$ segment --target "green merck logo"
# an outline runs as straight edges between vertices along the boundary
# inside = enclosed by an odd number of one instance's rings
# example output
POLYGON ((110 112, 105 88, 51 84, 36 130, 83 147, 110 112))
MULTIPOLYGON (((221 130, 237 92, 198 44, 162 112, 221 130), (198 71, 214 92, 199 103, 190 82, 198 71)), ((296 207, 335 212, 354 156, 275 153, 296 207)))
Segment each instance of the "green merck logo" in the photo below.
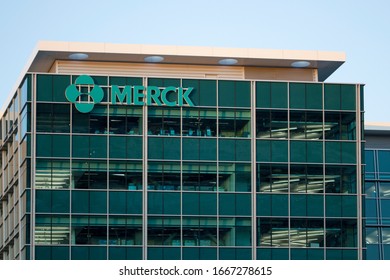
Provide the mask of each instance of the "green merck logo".
MULTIPOLYGON (((111 93, 111 104, 115 105, 158 106, 166 106, 170 107, 179 106, 187 106, 191 107, 195 106, 189 96, 195 88, 189 87, 187 88, 171 86, 165 87, 134 85, 126 85, 124 86, 112 85, 108 87, 108 92, 111 93)), ((95 84, 93 78, 87 75, 82 75, 75 79, 75 83, 68 86, 65 91, 65 95, 68 101, 74 103, 77 110, 82 113, 88 113, 92 111, 94 107, 94 105, 100 103, 104 97, 104 93, 101 87, 95 84)))
POLYGON ((95 104, 100 103, 103 99, 104 93, 101 87, 97 85, 95 85, 94 81, 90 76, 86 75, 80 75, 75 81, 75 83, 68 86, 65 91, 65 95, 68 101, 74 103, 77 110, 82 113, 88 113, 92 111, 95 104), (85 90, 87 92, 81 92, 85 90))

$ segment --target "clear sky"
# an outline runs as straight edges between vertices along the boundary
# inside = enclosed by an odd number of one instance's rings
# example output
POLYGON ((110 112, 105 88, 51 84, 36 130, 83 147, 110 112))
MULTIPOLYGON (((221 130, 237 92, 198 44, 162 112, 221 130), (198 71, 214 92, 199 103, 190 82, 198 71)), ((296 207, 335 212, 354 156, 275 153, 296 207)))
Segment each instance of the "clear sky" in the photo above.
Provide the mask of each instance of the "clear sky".
POLYGON ((390 0, 328 0, 324 1, 302 0, 198 0, 194 1, 174 0, 153 1, 149 0, 111 0, 107 1, 93 0, 11 0, 0 3, 0 52, 2 56, 0 63, 0 109, 6 100, 38 41, 42 40, 57 41, 105 42, 116 43, 200 46, 276 49, 339 51, 346 52, 347 60, 326 82, 366 83, 365 94, 366 121, 390 122, 390 88, 389 82, 390 48, 390 0))

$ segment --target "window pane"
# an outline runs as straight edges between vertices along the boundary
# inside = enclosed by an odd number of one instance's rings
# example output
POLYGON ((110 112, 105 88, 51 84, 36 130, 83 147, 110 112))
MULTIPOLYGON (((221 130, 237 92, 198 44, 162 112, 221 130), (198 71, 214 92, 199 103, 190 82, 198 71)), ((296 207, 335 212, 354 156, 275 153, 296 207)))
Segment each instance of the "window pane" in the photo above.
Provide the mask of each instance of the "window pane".
POLYGON ((325 84, 324 87, 325 110, 340 110, 341 108, 341 100, 340 85, 334 84, 325 84))
POLYGON ((269 82, 256 82, 256 107, 259 108, 270 108, 271 106, 271 86, 269 82))

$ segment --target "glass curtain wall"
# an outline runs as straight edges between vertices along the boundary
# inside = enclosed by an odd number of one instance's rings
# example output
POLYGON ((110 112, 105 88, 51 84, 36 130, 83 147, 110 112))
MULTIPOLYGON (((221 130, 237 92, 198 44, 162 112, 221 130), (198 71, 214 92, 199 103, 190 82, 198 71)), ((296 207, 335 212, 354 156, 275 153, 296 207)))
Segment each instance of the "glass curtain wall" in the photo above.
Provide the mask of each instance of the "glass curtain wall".
MULTIPOLYGON (((263 82, 189 79, 138 78, 93 76, 95 83, 103 89, 106 98, 89 113, 80 113, 64 97, 65 88, 78 76, 54 75, 37 75, 35 192, 36 200, 34 232, 35 259, 251 259, 255 256, 259 259, 357 259, 357 200, 357 148, 356 129, 361 125, 356 123, 356 90, 354 85, 330 85, 318 83, 263 82), (122 88, 127 85, 194 88, 190 95, 195 107, 136 106, 112 105, 109 101, 111 84, 122 88)), ((175 95, 167 95, 168 100, 173 100, 175 95)))

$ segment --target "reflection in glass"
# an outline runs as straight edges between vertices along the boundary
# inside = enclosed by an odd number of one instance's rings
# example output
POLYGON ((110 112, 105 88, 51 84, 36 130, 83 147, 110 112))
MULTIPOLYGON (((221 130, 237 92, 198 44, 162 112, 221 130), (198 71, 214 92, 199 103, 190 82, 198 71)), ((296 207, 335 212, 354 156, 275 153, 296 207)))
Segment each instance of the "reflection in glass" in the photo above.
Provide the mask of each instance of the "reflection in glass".
POLYGON ((180 182, 180 163, 174 162, 149 162, 148 171, 148 190, 180 190, 181 183, 180 182))
POLYGON ((378 244, 379 242, 379 237, 378 228, 367 227, 366 230, 366 244, 378 244))
POLYGON ((315 112, 295 111, 291 111, 290 116, 290 135, 291 139, 310 139, 314 140, 323 139, 323 131, 322 112, 315 112))
POLYGON ((325 172, 325 189, 327 193, 356 193, 356 166, 327 166, 325 172))
POLYGON ((72 179, 71 184, 73 188, 78 189, 107 189, 107 163, 103 161, 102 162, 98 161, 78 161, 76 160, 72 162, 72 179))
POLYGON ((187 136, 196 137, 202 136, 209 137, 216 136, 216 121, 217 117, 215 109, 189 109, 185 108, 187 109, 183 109, 183 136, 187 136))
POLYGON ((219 191, 224 191, 247 192, 251 192, 251 166, 248 164, 225 163, 221 163, 219 167, 219 191))
MULTIPOLYGON (((287 192, 291 182, 288 177, 288 166, 279 164, 257 164, 257 184, 259 192, 287 192)), ((296 180, 295 178, 291 180, 296 180)))
POLYGON ((250 110, 225 110, 221 109, 219 112, 219 136, 222 137, 246 137, 244 138, 250 137, 250 110))
POLYGON ((366 197, 375 198, 377 195, 377 190, 376 183, 374 182, 365 181, 365 189, 366 197))
POLYGON ((384 244, 390 244, 390 228, 386 227, 383 227, 382 230, 382 238, 381 242, 384 244))
POLYGON ((117 162, 111 161, 109 165, 109 189, 136 190, 142 190, 142 164, 134 162, 127 162, 129 163, 119 161, 117 162))
MULTIPOLYGON (((183 163, 182 169, 183 183, 183 190, 188 191, 217 191, 217 167, 215 164, 203 163, 183 163)), ((220 186, 219 191, 224 191, 220 186)))
POLYGON ((380 197, 383 197, 390 198, 390 183, 388 182, 380 182, 379 187, 379 193, 380 197))
POLYGON ((181 135, 180 126, 180 110, 176 109, 156 108, 150 107, 148 111, 148 135, 157 135, 172 136, 176 136, 181 135))
POLYGON ((283 110, 256 110, 256 132, 257 138, 270 138, 283 139, 287 139, 289 130, 288 125, 287 111, 283 110))
POLYGON ((142 245, 142 217, 111 216, 109 220, 110 221, 109 228, 109 245, 142 245))

